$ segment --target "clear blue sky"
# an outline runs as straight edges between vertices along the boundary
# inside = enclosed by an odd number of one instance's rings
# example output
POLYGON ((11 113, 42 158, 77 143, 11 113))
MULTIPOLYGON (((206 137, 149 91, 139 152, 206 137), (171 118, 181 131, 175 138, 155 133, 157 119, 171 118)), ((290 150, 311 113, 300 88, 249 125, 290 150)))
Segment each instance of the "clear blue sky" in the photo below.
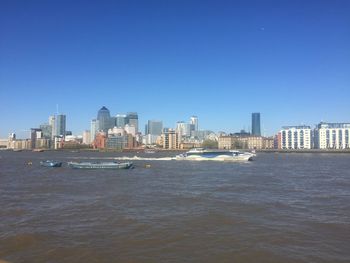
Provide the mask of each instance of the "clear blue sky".
POLYGON ((160 119, 170 128, 179 120, 188 120, 191 115, 199 116, 200 128, 233 132, 250 127, 251 112, 261 112, 262 125, 266 134, 274 134, 283 125, 307 124, 313 125, 322 120, 332 122, 350 122, 350 1, 346 0, 240 1, 181 1, 84 1, 66 0, 54 1, 0 0, 0 137, 6 137, 9 132, 14 131, 20 134, 25 130, 47 121, 49 115, 54 114, 58 103, 60 112, 67 115, 67 129, 77 134, 90 127, 90 120, 96 117, 98 109, 105 104, 113 115, 129 111, 138 111, 141 129, 148 119, 160 119))

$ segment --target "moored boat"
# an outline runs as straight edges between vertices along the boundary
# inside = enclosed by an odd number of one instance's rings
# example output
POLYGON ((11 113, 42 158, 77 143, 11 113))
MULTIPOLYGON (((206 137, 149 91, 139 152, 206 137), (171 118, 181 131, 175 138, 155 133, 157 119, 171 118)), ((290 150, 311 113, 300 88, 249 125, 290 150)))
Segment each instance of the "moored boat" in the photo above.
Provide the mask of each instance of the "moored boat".
POLYGON ((234 150, 214 150, 199 148, 194 148, 187 152, 176 156, 176 160, 180 160, 201 161, 229 161, 233 162, 238 161, 250 161, 257 155, 247 152, 242 152, 234 150))
POLYGON ((55 161, 51 160, 47 160, 45 161, 41 161, 40 164, 41 166, 50 167, 60 167, 62 166, 62 162, 55 161))
POLYGON ((133 163, 131 162, 122 162, 124 163, 116 162, 68 162, 68 166, 72 168, 79 169, 129 169, 133 167, 133 163))

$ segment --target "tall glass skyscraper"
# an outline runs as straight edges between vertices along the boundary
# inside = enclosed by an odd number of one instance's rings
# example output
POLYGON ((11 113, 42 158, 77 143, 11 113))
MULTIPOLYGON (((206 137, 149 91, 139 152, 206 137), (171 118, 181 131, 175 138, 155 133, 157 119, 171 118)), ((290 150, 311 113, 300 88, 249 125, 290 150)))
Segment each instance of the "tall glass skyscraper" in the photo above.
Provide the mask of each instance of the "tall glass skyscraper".
POLYGON ((162 121, 150 120, 148 120, 147 128, 146 130, 146 134, 157 135, 161 135, 162 133, 163 125, 162 121))
POLYGON ((54 130, 53 136, 65 136, 66 134, 66 115, 58 114, 60 115, 56 115, 54 119, 54 123, 53 132, 54 130))
POLYGON ((257 136, 261 136, 260 121, 260 113, 252 113, 252 135, 257 136))
POLYGON ((94 118, 91 122, 90 135, 91 136, 90 139, 92 143, 95 139, 96 134, 99 130, 99 121, 95 119, 94 118))
POLYGON ((124 114, 117 114, 115 118, 116 118, 116 127, 121 128, 123 128, 127 123, 127 116, 124 114))
POLYGON ((99 123, 99 130, 107 133, 109 128, 113 128, 111 122, 110 112, 104 105, 98 112, 97 119, 99 123))
POLYGON ((133 125, 135 128, 135 132, 138 133, 138 116, 137 112, 128 112, 126 117, 127 121, 127 122, 129 125, 133 125))
POLYGON ((196 116, 191 116, 190 121, 191 127, 191 131, 198 131, 198 117, 196 116))

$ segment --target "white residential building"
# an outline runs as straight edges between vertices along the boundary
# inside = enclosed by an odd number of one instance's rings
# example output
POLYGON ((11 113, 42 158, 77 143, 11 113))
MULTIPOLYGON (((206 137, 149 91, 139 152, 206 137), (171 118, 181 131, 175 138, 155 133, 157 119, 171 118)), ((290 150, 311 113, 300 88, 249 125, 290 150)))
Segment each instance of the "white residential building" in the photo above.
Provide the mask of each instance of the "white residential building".
POLYGON ((280 131, 281 137, 281 148, 284 149, 311 149, 312 145, 311 143, 312 141, 311 128, 310 126, 306 126, 302 125, 304 126, 288 126, 282 127, 282 130, 280 131))
POLYGON ((315 130, 315 148, 324 149, 350 149, 350 123, 328 123, 320 122, 315 130))

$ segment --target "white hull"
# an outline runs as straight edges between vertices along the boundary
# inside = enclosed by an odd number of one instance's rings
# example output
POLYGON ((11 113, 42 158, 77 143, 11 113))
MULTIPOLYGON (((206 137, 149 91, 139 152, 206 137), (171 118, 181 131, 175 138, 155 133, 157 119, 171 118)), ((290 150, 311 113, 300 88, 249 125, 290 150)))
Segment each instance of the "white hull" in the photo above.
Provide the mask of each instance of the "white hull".
POLYGON ((238 155, 218 155, 214 157, 207 157, 199 155, 178 155, 176 156, 176 160, 198 161, 216 161, 235 162, 243 162, 252 160, 255 155, 248 153, 242 153, 238 155))

